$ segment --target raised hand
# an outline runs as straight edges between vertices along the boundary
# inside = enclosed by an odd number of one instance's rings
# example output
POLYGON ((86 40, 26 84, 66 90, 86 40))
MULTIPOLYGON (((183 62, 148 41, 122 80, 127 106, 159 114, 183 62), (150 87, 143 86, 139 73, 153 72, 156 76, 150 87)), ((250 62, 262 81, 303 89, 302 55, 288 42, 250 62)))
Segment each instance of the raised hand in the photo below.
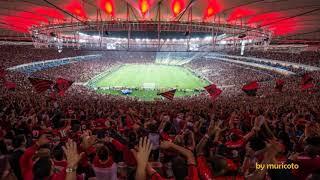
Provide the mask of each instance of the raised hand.
POLYGON ((217 121, 219 122, 213 121, 211 121, 208 129, 208 134, 211 136, 215 134, 216 133, 220 133, 221 131, 220 125, 221 126, 223 122, 224 121, 217 121))
POLYGON ((137 148, 136 157, 136 158, 138 165, 140 164, 144 166, 145 167, 148 161, 150 153, 152 149, 152 145, 148 138, 146 137, 142 137, 144 138, 140 138, 139 143, 137 148))
POLYGON ((67 164, 68 168, 77 168, 79 162, 83 153, 79 154, 77 150, 77 144, 73 141, 69 139, 65 146, 63 147, 62 147, 64 151, 67 161, 67 164))
POLYGON ((136 151, 133 151, 134 156, 135 156, 137 163, 136 177, 134 178, 141 180, 145 180, 146 178, 146 169, 150 153, 152 149, 152 145, 150 141, 149 141, 147 137, 144 137, 139 139, 139 143, 136 149, 136 151))

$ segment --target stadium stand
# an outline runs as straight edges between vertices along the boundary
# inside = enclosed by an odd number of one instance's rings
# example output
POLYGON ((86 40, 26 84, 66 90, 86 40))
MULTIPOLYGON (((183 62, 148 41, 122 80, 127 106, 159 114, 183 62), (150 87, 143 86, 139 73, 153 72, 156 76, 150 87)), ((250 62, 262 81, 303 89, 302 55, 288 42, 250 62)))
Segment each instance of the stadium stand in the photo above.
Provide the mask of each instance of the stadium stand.
MULTIPOLYGON (((130 98, 98 94, 84 86, 72 85, 63 97, 52 98, 49 93, 44 95, 34 92, 27 79, 27 75, 12 71, 7 72, 6 79, 17 83, 17 89, 13 91, 1 86, 1 124, 0 124, 2 164, 6 164, 13 169, 12 173, 19 179, 49 176, 51 167, 63 169, 50 177, 63 176, 64 169, 70 167, 71 159, 80 158, 78 153, 82 152, 81 161, 76 162, 78 178, 98 178, 108 175, 126 179, 133 179, 137 170, 146 166, 148 174, 152 179, 188 177, 191 172, 198 171, 197 176, 204 180, 208 177, 222 178, 236 177, 240 179, 258 177, 260 170, 251 170, 255 162, 270 163, 290 162, 299 165, 299 169, 270 172, 265 176, 272 178, 280 177, 297 178, 305 178, 316 171, 311 169, 306 172, 307 163, 314 163, 315 170, 317 166, 316 148, 319 137, 319 94, 301 92, 299 84, 300 79, 296 77, 286 77, 278 73, 205 58, 198 58, 184 65, 199 73, 218 85, 224 91, 215 103, 204 93, 192 97, 178 98, 171 102, 163 101, 145 102, 130 98), (246 96, 239 87, 253 79, 263 82, 256 98, 246 96), (274 78, 282 78, 286 83, 282 93, 274 92, 274 78), (31 155, 35 155, 40 159, 31 166, 25 163, 30 162, 31 155), (78 152, 72 142, 67 140, 69 137, 78 145, 78 152), (149 152, 152 163, 146 162, 149 152), (154 162, 162 163, 160 168, 154 162), (66 148, 64 157, 62 146, 66 148), (48 160, 52 160, 53 164, 47 164, 48 160), (278 140, 269 140, 272 136, 278 140), (142 138, 148 136, 150 141, 142 138), (149 143, 154 145, 150 150, 149 143)), ((141 53, 124 55, 119 59, 118 53, 105 53, 106 59, 100 57, 95 60, 85 61, 63 65, 36 72, 37 76, 52 78, 62 77, 80 82, 86 81, 98 74, 120 63, 138 63, 134 56, 149 64, 152 56, 141 53)), ((317 71, 310 74, 317 80, 317 71)), ((41 59, 48 59, 45 54, 41 54, 41 59)), ((26 63, 25 59, 14 64, 26 63)))
POLYGON ((320 61, 319 0, 167 0, 22 0, 0 0, 0 180, 320 180, 320 61))

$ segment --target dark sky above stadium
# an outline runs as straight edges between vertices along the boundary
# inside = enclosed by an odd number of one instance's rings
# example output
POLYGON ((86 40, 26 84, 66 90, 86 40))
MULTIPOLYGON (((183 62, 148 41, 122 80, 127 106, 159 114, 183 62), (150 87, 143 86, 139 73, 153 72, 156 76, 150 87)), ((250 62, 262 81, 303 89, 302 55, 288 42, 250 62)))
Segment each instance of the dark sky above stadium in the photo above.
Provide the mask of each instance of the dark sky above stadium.
POLYGON ((291 37, 295 35, 299 38, 320 39, 320 0, 0 0, 0 32, 12 31, 17 32, 26 32, 29 27, 51 22, 78 21, 74 17, 83 21, 90 20, 92 21, 97 19, 97 14, 104 20, 127 20, 127 8, 129 11, 129 19, 134 21, 139 20, 154 20, 158 19, 158 6, 160 3, 160 19, 164 21, 187 21, 189 9, 192 9, 192 17, 193 21, 208 22, 221 22, 246 24, 252 26, 261 26, 269 29, 273 31, 275 35, 291 37))

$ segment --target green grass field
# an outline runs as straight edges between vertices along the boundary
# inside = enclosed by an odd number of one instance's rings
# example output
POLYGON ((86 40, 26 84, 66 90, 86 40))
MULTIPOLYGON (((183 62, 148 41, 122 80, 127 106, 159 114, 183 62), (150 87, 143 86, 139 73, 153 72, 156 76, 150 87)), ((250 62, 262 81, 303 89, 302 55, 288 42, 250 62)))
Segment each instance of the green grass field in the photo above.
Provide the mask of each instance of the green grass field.
MULTIPOLYGON (((101 75, 97 78, 93 78, 88 84, 92 87, 99 88, 102 88, 97 92, 101 93, 105 93, 117 95, 121 95, 121 92, 116 90, 109 90, 103 88, 114 87, 141 88, 145 86, 145 82, 151 84, 157 89, 179 89, 177 90, 186 89, 191 90, 195 89, 199 89, 209 84, 210 83, 196 76, 192 72, 185 68, 177 66, 173 66, 152 64, 147 65, 133 64, 128 64, 122 66, 119 68, 109 72, 101 75)), ((151 100, 157 97, 157 90, 133 90, 133 93, 129 96, 137 97, 146 100, 151 100)), ((196 92, 188 92, 178 91, 175 96, 190 96, 196 92)))

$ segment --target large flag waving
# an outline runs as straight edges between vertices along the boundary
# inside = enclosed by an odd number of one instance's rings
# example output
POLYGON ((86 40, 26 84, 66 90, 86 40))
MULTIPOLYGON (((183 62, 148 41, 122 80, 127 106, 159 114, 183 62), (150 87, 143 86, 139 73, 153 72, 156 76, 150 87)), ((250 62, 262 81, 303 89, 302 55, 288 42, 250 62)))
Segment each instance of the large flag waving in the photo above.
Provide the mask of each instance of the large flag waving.
POLYGON ((60 78, 56 79, 56 81, 55 88, 59 95, 62 96, 63 96, 68 89, 74 82, 72 81, 61 78, 60 78))
POLYGON ((9 90, 15 90, 16 88, 16 84, 14 82, 6 81, 4 84, 5 87, 9 90))
POLYGON ((256 96, 257 91, 259 87, 259 85, 257 81, 252 81, 254 82, 250 82, 250 83, 243 86, 242 89, 248 96, 256 96))
POLYGON ((168 91, 161 93, 156 94, 159 95, 160 95, 170 100, 173 100, 176 90, 176 89, 168 91))
POLYGON ((52 85, 54 84, 53 81, 39 78, 31 77, 28 78, 30 82, 38 94, 39 93, 43 92, 51 88, 52 85))
POLYGON ((211 84, 211 85, 204 87, 204 88, 209 94, 213 100, 217 98, 222 92, 222 90, 218 88, 217 87, 215 84, 211 84))
POLYGON ((277 78, 276 83, 275 89, 280 92, 282 92, 283 86, 284 88, 285 81, 281 79, 278 79, 277 78))
POLYGON ((308 89, 316 87, 315 86, 314 82, 313 84, 313 79, 309 74, 305 74, 302 79, 301 83, 301 87, 300 87, 302 91, 308 90, 308 89))

